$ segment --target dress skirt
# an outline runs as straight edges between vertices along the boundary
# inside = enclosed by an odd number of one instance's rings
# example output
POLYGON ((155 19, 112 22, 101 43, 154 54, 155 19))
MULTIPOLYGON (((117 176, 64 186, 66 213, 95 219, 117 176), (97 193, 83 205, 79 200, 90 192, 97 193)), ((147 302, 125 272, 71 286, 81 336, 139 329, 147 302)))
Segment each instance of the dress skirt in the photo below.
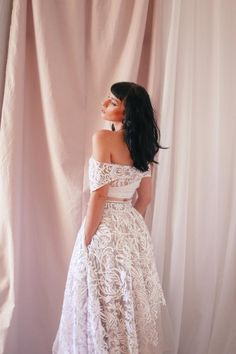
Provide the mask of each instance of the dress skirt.
POLYGON ((102 219, 90 244, 86 247, 84 240, 84 228, 86 215, 78 232, 69 266, 60 321, 52 349, 52 354, 151 354, 170 353, 173 348, 173 333, 166 302, 160 282, 156 266, 151 238, 143 217, 132 205, 132 201, 106 201, 102 219))

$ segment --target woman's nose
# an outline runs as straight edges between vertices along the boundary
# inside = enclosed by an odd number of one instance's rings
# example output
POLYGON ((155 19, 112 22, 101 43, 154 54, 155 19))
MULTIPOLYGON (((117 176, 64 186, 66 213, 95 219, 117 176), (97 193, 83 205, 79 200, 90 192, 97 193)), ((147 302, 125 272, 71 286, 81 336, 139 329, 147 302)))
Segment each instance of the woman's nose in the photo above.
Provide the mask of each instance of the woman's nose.
POLYGON ((102 106, 106 107, 108 103, 109 100, 107 99, 105 100, 101 103, 102 105, 102 106))

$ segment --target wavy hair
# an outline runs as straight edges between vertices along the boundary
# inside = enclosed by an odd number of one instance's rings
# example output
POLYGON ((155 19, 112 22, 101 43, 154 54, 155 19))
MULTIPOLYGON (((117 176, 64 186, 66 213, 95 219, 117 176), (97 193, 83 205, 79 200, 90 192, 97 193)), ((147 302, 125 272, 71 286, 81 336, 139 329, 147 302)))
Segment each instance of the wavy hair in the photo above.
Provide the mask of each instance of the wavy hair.
POLYGON ((148 163, 153 162, 157 164, 160 162, 153 160, 159 149, 167 149, 170 147, 162 147, 160 144, 160 131, 155 118, 156 113, 151 103, 149 95, 143 86, 130 82, 117 82, 112 85, 110 90, 116 97, 124 102, 125 109, 124 113, 123 126, 125 132, 124 135, 124 139, 127 145, 134 163, 134 167, 142 171, 148 171, 148 163))

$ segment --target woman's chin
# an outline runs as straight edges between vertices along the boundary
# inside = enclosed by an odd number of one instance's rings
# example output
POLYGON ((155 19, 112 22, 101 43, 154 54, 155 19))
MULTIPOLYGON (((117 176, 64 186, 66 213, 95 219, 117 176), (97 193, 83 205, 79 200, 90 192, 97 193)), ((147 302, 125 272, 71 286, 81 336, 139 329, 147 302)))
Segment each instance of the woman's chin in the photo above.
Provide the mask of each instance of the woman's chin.
POLYGON ((104 120, 109 121, 109 119, 106 115, 106 113, 105 115, 102 111, 100 117, 104 120))

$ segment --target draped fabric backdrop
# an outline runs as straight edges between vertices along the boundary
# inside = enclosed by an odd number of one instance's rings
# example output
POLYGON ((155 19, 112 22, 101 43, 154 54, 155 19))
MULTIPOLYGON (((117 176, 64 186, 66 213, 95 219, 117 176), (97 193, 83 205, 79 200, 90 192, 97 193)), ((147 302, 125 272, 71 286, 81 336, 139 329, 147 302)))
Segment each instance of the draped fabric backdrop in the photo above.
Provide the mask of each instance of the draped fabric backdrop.
POLYGON ((158 153, 159 164, 155 169, 153 189, 154 195, 146 219, 150 229, 156 254, 156 261, 173 324, 176 348, 171 354, 236 354, 236 276, 236 151, 235 147, 236 131, 236 49, 235 45, 236 23, 236 2, 232 0, 73 0, 67 1, 13 0, 11 8, 11 2, 1 1, 0 9, 5 19, 2 26, 0 59, 2 103, 0 146, 1 200, 0 297, 0 354, 49 354, 59 321, 68 266, 77 232, 86 210, 89 194, 87 169, 91 148, 91 136, 93 132, 107 126, 100 117, 100 106, 112 83, 119 81, 133 81, 145 86, 149 93, 156 111, 161 132, 161 144, 170 148, 158 153))

